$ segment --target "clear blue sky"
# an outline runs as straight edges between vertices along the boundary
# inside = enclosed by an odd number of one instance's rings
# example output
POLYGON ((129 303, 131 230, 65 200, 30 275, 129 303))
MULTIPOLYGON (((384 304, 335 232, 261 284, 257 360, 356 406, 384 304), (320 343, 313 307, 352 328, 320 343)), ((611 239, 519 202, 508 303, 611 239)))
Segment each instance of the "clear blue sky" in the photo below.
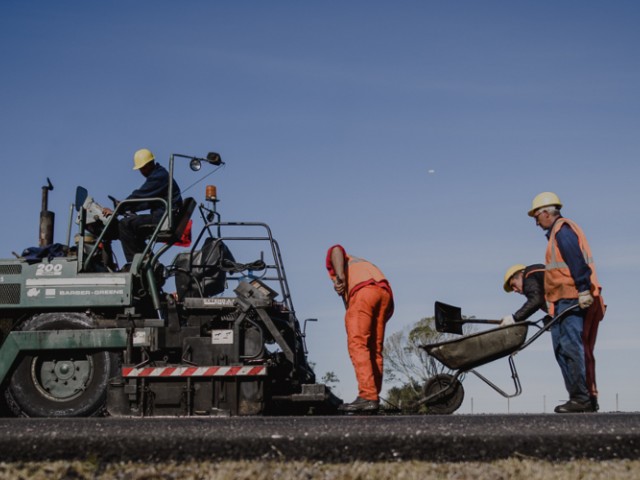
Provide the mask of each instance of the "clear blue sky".
MULTIPOLYGON (((339 393, 349 402, 357 392, 346 348, 341 301, 335 296, 322 264, 327 247, 339 241, 351 252, 377 263, 389 277, 396 295, 397 312, 387 327, 389 334, 432 314, 435 299, 461 306, 464 314, 494 319, 517 310, 524 297, 502 292, 502 276, 509 264, 542 262, 546 239, 526 213, 536 193, 554 190, 565 203, 564 214, 582 225, 591 243, 609 310, 601 329, 596 350, 602 410, 640 410, 640 381, 635 359, 640 352, 640 319, 638 313, 640 174, 640 4, 634 1, 463 1, 347 2, 247 1, 25 2, 6 0, 0 3, 0 219, 5 226, 0 237, 0 257, 36 244, 41 187, 49 176, 55 185, 49 207, 57 213, 57 240, 63 241, 75 186, 84 184, 97 199, 106 202, 107 193, 122 198, 142 182, 131 168, 133 151, 149 147, 164 164, 172 152, 199 155, 218 150, 228 165, 209 179, 218 186, 224 219, 268 221, 280 243, 298 316, 321 319, 309 327, 309 350, 318 372, 335 371, 340 378, 339 393)), ((516 357, 524 392, 509 404, 510 411, 539 412, 567 399, 548 334, 516 357)), ((469 376, 463 412, 492 412, 506 412, 507 401, 469 376)), ((507 389, 511 382, 506 363, 494 362, 484 371, 507 389)), ((194 180, 186 168, 175 173, 183 189, 194 180)), ((204 187, 200 184, 188 193, 199 198, 204 187)))

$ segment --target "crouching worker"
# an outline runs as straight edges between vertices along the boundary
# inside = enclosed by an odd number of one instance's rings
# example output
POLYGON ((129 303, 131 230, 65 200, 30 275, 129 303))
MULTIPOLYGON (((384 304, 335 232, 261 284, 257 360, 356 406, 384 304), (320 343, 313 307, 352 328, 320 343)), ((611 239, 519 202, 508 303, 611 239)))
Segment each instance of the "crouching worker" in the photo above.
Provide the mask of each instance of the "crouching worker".
POLYGON ((342 246, 336 245, 328 249, 326 260, 326 267, 337 294, 342 297, 346 308, 345 321, 349 354, 354 368, 358 387, 358 396, 354 402, 342 405, 340 409, 345 412, 376 412, 379 408, 379 395, 382 386, 383 372, 383 347, 386 322, 391 318, 394 309, 393 294, 389 283, 382 272, 373 264, 363 259, 348 255, 342 246))
POLYGON ((504 316, 501 320, 500 326, 505 326, 526 320, 539 309, 547 313, 547 307, 544 294, 544 279, 545 265, 541 264, 536 264, 528 266, 520 264, 515 264, 505 272, 503 287, 506 293, 514 292, 522 294, 526 297, 526 301, 518 311, 513 314, 504 316))

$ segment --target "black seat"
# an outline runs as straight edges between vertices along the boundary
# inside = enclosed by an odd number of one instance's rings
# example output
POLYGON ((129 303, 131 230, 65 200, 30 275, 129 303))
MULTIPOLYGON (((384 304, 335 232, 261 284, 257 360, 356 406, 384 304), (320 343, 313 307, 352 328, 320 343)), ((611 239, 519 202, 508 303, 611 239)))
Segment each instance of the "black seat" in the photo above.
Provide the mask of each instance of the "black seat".
POLYGON ((173 244, 179 240, 184 232, 193 213, 196 206, 196 202, 192 197, 188 197, 183 201, 183 205, 179 208, 173 219, 173 228, 170 230, 161 230, 158 235, 157 241, 169 244, 173 244))
POLYGON ((199 297, 204 298, 213 296, 221 293, 225 290, 227 270, 223 266, 224 262, 235 262, 233 255, 221 239, 210 237, 205 240, 201 249, 193 252, 185 252, 177 255, 172 266, 172 270, 175 274, 175 282, 177 294, 180 301, 187 297, 199 297))

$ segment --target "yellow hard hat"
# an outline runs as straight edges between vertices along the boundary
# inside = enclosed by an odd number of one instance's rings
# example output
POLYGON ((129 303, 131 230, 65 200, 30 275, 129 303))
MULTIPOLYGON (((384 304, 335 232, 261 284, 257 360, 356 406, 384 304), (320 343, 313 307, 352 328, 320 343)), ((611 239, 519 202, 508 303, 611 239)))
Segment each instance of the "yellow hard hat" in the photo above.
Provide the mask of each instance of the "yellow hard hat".
POLYGON ((528 213, 529 217, 533 217, 535 212, 539 209, 544 207, 551 206, 556 206, 561 209, 562 204, 559 198, 555 193, 551 192, 542 192, 534 197, 532 202, 532 206, 528 213))
POLYGON ((504 276, 504 280, 503 287, 505 292, 509 293, 513 291, 509 283, 511 279, 517 272, 522 271, 527 267, 522 264, 515 264, 508 268, 504 276))
POLYGON ((154 160, 155 158, 153 154, 150 150, 142 148, 136 151, 134 155, 134 170, 137 170, 141 168, 145 165, 154 160))

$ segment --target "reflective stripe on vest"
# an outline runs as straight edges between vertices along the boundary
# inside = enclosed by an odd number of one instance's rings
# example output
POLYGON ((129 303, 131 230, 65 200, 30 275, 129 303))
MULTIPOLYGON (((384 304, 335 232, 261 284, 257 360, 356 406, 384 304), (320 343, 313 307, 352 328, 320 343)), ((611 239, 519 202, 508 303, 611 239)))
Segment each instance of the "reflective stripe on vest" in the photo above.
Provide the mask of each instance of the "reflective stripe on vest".
POLYGON ((570 271, 562 256, 557 244, 556 236, 561 227, 566 224, 573 230, 578 239, 579 246, 586 264, 590 267, 591 273, 590 279, 591 283, 591 293, 595 296, 599 295, 601 289, 597 277, 590 247, 583 232, 578 225, 570 220, 562 217, 555 222, 550 233, 545 258, 545 297, 549 308, 553 308, 551 304, 561 299, 565 299, 578 298, 578 291, 570 271))

